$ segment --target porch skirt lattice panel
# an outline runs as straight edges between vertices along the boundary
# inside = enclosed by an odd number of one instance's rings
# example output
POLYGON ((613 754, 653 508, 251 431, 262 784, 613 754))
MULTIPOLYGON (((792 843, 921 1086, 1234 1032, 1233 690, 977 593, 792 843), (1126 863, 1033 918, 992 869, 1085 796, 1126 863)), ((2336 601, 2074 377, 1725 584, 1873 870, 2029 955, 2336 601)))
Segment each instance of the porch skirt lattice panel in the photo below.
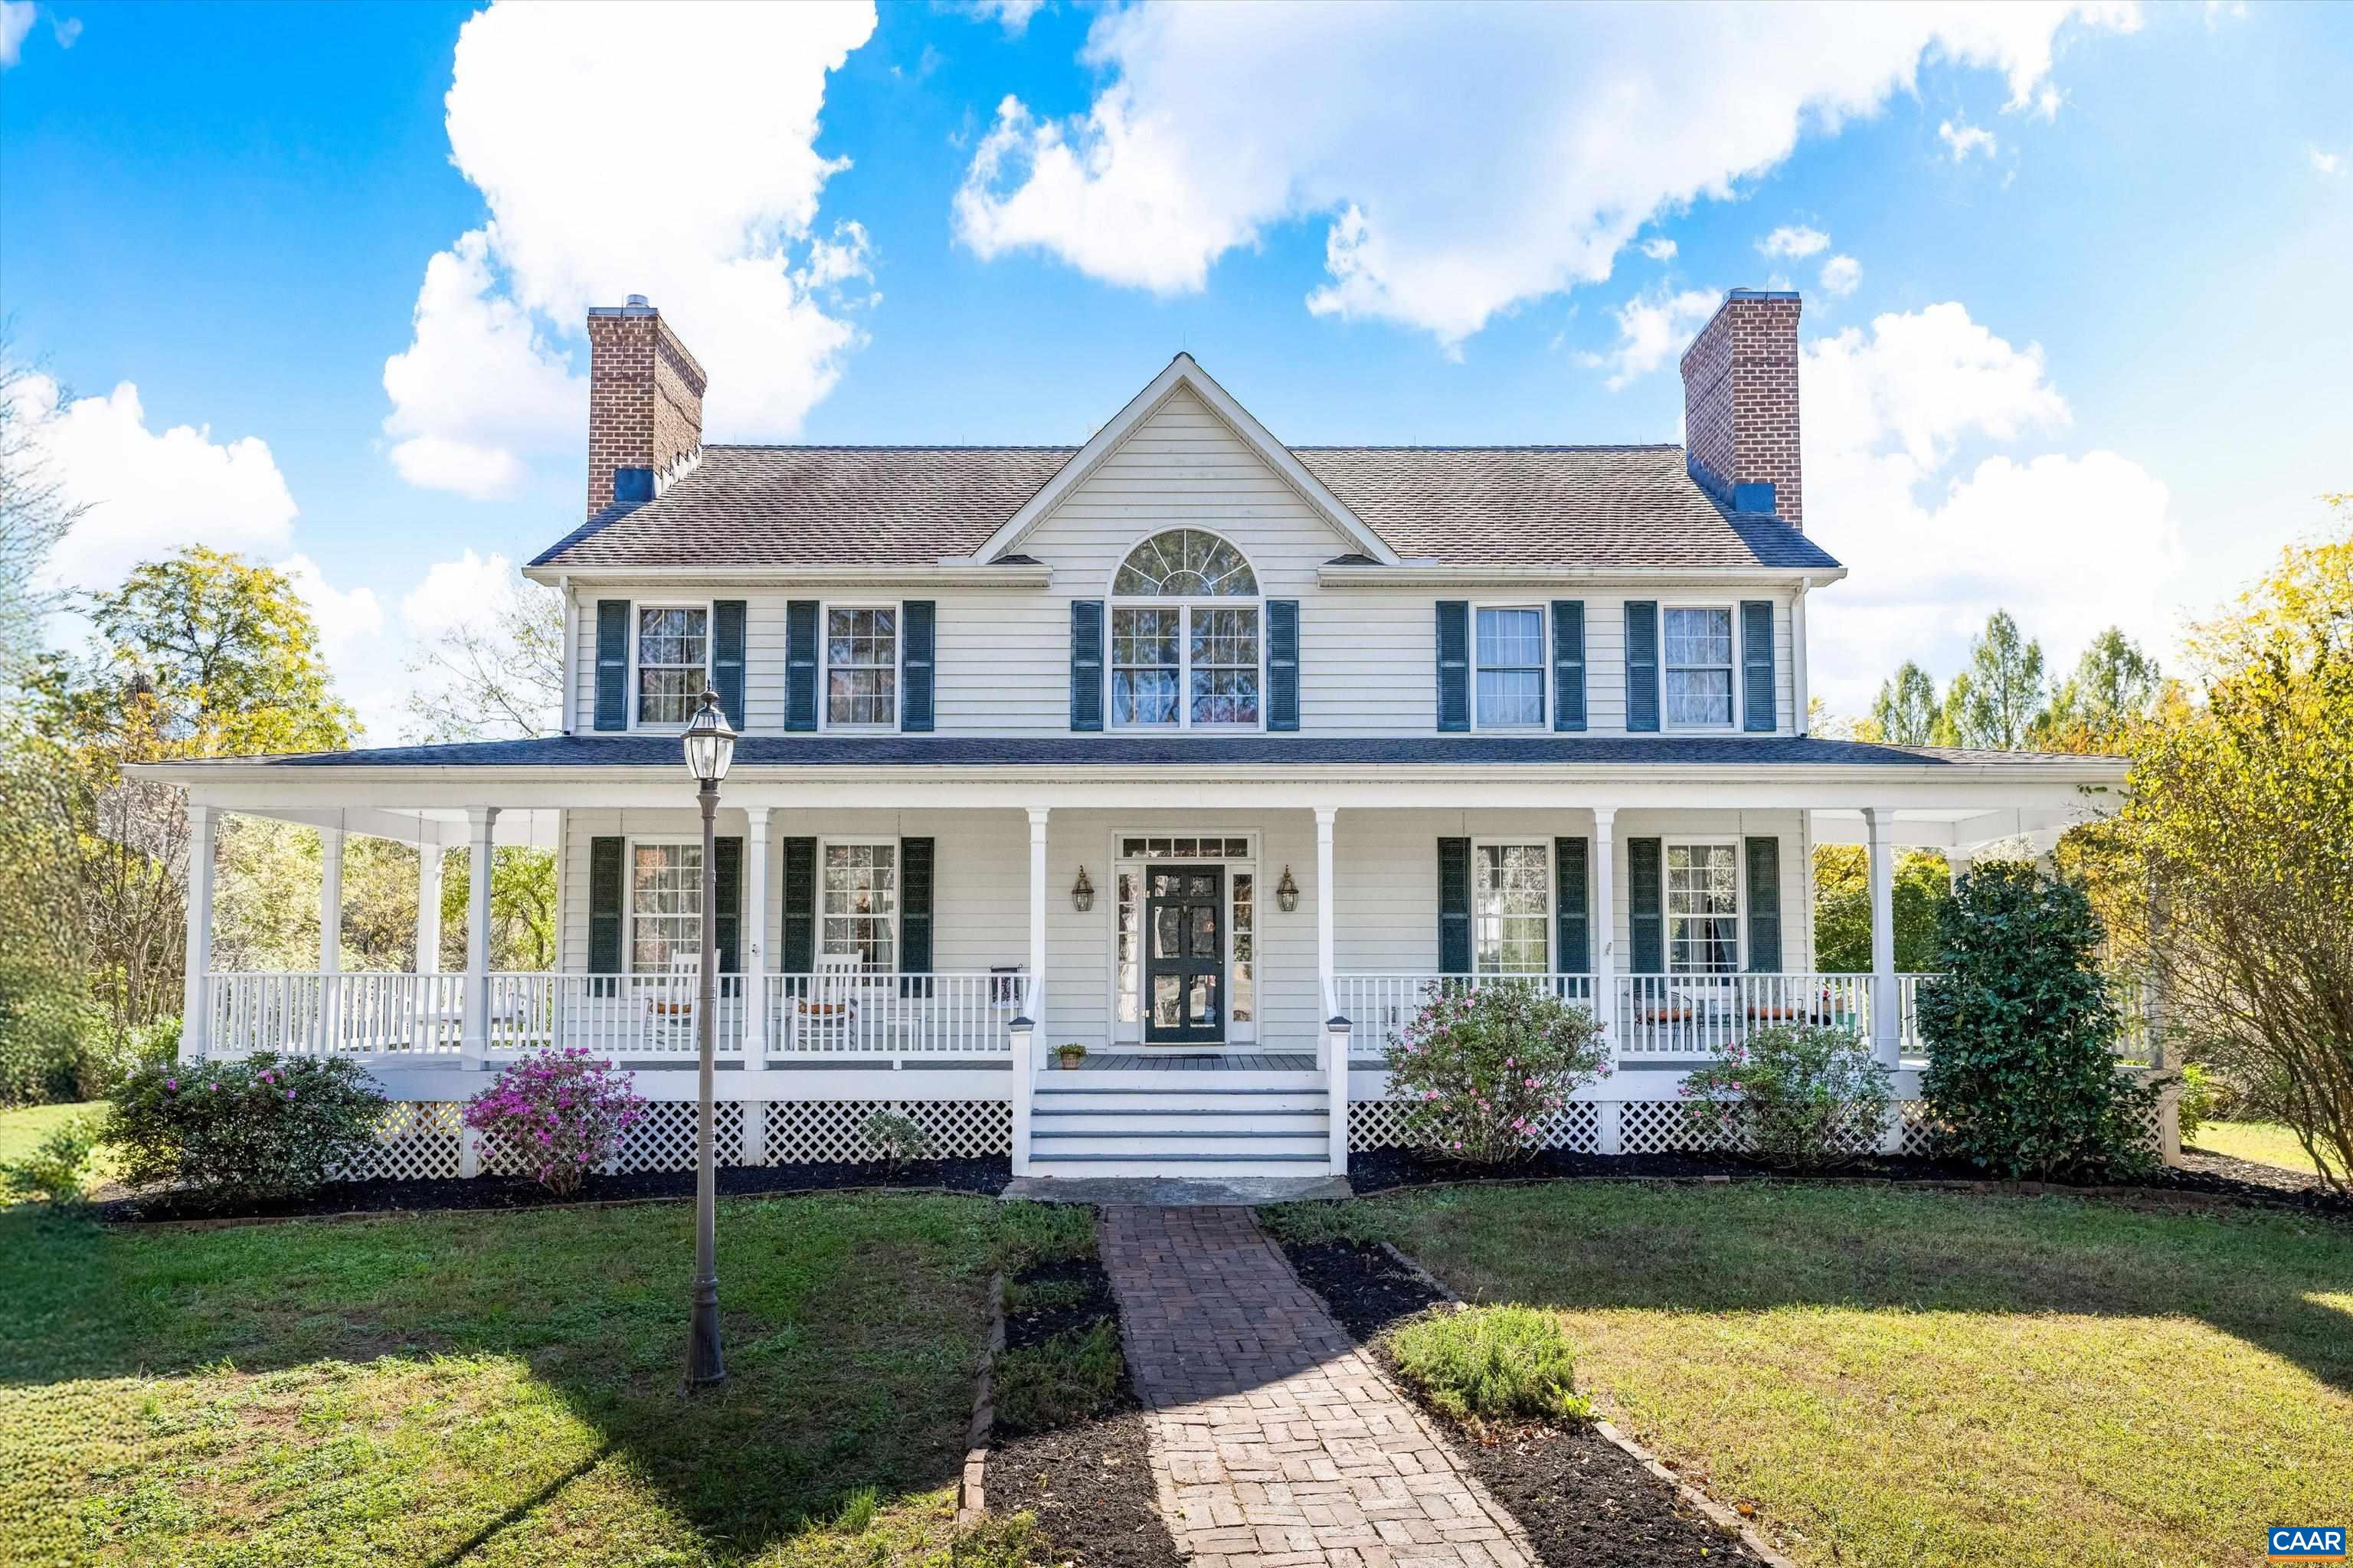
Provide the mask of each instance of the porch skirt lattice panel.
POLYGON ((878 1112, 909 1118, 930 1137, 936 1154, 944 1158, 970 1158, 1008 1154, 1011 1147, 1011 1107, 1008 1100, 903 1100, 776 1101, 765 1105, 765 1162, 773 1165, 823 1161, 857 1161, 881 1158, 885 1151, 864 1138, 863 1126, 878 1112))
POLYGON ((374 1148, 336 1172, 339 1180, 455 1178, 460 1174, 463 1105, 447 1101, 394 1101, 377 1125, 374 1148))
MULTIPOLYGON (((1391 1100, 1353 1101, 1349 1118, 1349 1149, 1365 1151, 1409 1146, 1401 1104, 1391 1100)), ((1541 1130, 1539 1148, 1590 1154, 1598 1150, 1599 1115, 1597 1107, 1589 1102, 1572 1102, 1548 1119, 1541 1130)))

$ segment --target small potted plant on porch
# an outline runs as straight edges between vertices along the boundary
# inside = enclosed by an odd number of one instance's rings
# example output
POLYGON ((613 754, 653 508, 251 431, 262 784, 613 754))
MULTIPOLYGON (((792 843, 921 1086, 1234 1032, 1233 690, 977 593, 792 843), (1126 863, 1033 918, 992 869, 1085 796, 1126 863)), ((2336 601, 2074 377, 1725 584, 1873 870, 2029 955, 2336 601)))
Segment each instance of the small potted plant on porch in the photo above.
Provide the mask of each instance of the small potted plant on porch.
POLYGON ((1085 1045, 1076 1043, 1067 1043, 1056 1048, 1055 1054, 1061 1068, 1065 1070, 1077 1069, 1087 1054, 1085 1045))

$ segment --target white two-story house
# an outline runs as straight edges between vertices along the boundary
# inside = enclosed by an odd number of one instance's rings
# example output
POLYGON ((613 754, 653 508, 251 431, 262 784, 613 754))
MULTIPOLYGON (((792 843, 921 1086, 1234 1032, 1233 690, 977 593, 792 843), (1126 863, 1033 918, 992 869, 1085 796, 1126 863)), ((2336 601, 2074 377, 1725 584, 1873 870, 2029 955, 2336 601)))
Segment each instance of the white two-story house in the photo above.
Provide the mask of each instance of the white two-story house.
POLYGON ((1915 1059, 1906 978, 1892 971, 1889 888, 1894 849, 2052 835, 2112 800, 2123 772, 2113 759, 1899 748, 1808 734, 1808 601, 1846 573, 1803 529, 1795 293, 1734 291, 1683 358, 1688 446, 1289 447, 1183 354, 1079 448, 703 445, 702 367, 644 302, 594 311, 586 521, 527 567, 563 597, 571 673, 560 736, 203 763, 153 770, 187 789, 195 822, 186 1051, 319 1050, 359 1054, 413 1113, 387 1142, 387 1170, 471 1169, 453 1112, 491 1065, 551 1043, 616 1055, 662 1106, 624 1162, 684 1162, 695 1044, 691 959, 711 919, 721 956, 722 1159, 754 1162, 853 1156, 870 1108, 904 1106, 956 1153, 1010 1153, 1017 1173, 1321 1174, 1390 1136, 1379 1050, 1443 977, 1534 977, 1594 1010, 1620 1067, 1551 1129, 1556 1142, 1607 1153, 1660 1146, 1681 1071, 1765 1020, 1846 1022, 1895 1062, 1915 1059), (332 935, 316 975, 208 973, 212 824, 222 810, 312 823, 324 831, 331 933, 343 834, 379 834, 420 845, 420 953, 435 954, 442 850, 474 855, 471 959, 464 974, 336 975, 332 935), (489 972, 486 856, 508 842, 558 850, 563 927, 556 973, 489 972), (1870 845, 1877 971, 1816 973, 1810 914, 1810 850, 1823 842, 1870 845), (720 811, 715 907, 702 904, 700 824, 677 737, 706 686, 742 734, 720 811))

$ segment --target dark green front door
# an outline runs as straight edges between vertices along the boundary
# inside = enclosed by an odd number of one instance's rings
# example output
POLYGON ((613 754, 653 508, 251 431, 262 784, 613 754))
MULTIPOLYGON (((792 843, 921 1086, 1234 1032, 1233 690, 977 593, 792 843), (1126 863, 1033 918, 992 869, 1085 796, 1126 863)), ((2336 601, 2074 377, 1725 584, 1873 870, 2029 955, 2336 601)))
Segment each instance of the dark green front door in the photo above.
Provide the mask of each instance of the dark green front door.
POLYGON ((1147 936, 1144 983, 1146 1006, 1145 1038, 1147 1044, 1216 1044, 1223 1042, 1224 929, 1226 912, 1223 867, 1152 868, 1147 874, 1145 916, 1147 936))

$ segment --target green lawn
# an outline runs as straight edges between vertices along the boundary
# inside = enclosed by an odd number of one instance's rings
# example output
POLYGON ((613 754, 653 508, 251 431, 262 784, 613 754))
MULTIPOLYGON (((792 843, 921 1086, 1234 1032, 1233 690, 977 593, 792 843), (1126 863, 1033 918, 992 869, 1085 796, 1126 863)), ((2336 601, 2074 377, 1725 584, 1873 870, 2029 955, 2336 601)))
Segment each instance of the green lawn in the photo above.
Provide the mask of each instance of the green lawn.
MULTIPOLYGON (((103 1231, 22 1206, 0 1213, 0 1534, 11 1563, 419 1564, 686 1564, 715 1563, 831 1568, 945 1562, 990 1273, 1005 1260, 1092 1245, 1085 1211, 915 1195, 730 1201, 720 1211, 721 1270, 730 1383, 691 1400, 679 1393, 691 1253, 690 1204, 204 1229, 103 1231)), ((1004 1533, 965 1549, 962 1563, 1005 1561, 1020 1548, 1004 1533)))
POLYGON ((1769 1185, 1690 1189, 1597 1183, 1453 1190, 1397 1199, 1271 1212, 1292 1233, 1390 1239, 1470 1299, 1538 1305, 1559 1311, 1578 1351, 1577 1381, 1622 1425, 1727 1502, 1749 1501, 1799 1562, 1810 1564, 2173 1565, 2263 1563, 2266 1524, 2338 1518, 2353 1495, 2353 1229, 2282 1214, 2158 1216, 2096 1202, 1769 1185))
MULTIPOLYGON (((39 1141, 56 1127, 76 1116, 87 1116, 102 1122, 110 1108, 104 1100, 14 1107, 0 1110, 0 1165, 9 1164, 31 1153, 39 1141)), ((93 1157, 90 1186, 100 1186, 113 1176, 113 1165, 110 1152, 101 1147, 93 1157)), ((0 1191, 0 1206, 11 1201, 6 1192, 0 1191)))
POLYGON ((2190 1144, 2197 1149, 2257 1163, 2271 1165, 2308 1174, 2317 1174, 2317 1167, 2293 1130, 2281 1125, 2253 1122, 2210 1122, 2203 1124, 2190 1144))

